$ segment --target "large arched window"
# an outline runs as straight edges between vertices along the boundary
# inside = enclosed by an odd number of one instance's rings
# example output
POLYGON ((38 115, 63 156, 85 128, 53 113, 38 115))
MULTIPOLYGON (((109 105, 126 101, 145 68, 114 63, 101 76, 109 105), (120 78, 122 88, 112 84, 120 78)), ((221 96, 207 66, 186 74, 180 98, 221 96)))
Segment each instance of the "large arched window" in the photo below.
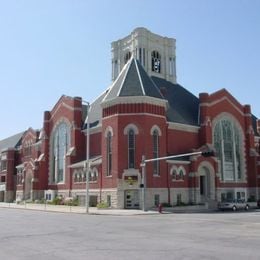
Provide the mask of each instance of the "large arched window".
POLYGON ((111 176, 112 174, 112 134, 110 130, 107 134, 106 141, 107 158, 107 170, 106 174, 107 176, 111 176))
POLYGON ((70 146, 70 129, 68 125, 64 122, 62 122, 55 128, 52 139, 52 181, 55 183, 64 182, 65 173, 66 155, 67 152, 70 146))
POLYGON ((131 169, 135 168, 135 158, 136 152, 135 154, 136 148, 136 135, 140 134, 139 133, 138 127, 135 124, 131 123, 124 128, 124 135, 128 136, 127 137, 128 161, 128 165, 126 166, 130 169, 133 168, 131 169))
POLYGON ((152 71, 159 73, 161 72, 161 56, 158 51, 153 51, 151 55, 151 63, 152 71))
POLYGON ((214 128, 213 135, 214 142, 214 146, 216 150, 216 155, 219 160, 220 164, 221 174, 222 180, 233 181, 242 179, 242 155, 241 157, 242 151, 242 137, 236 124, 231 120, 227 118, 223 118, 217 122, 214 128))
MULTIPOLYGON (((156 129, 152 131, 154 132, 152 134, 153 146, 153 158, 158 158, 159 156, 159 134, 157 129, 156 129)), ((160 175, 159 168, 159 161, 154 161, 153 164, 153 175, 157 175, 158 176, 160 175)))
POLYGON ((128 132, 128 168, 135 168, 135 133, 133 129, 130 129, 128 132))

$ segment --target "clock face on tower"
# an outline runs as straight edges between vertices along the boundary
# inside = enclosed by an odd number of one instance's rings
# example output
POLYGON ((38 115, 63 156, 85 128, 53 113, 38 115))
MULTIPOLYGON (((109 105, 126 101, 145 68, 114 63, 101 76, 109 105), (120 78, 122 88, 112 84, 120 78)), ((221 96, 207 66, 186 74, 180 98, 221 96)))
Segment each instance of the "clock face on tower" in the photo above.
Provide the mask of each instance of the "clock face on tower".
POLYGON ((153 71, 160 73, 160 60, 156 59, 154 61, 153 67, 153 71))

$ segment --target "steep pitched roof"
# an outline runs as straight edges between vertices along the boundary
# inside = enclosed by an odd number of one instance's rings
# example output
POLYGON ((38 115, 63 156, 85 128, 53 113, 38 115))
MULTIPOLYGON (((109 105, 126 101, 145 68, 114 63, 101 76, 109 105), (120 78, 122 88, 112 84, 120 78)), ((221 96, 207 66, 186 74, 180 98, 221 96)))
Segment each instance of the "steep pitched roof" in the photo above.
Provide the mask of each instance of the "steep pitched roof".
POLYGON ((7 138, 0 141, 0 152, 9 148, 16 148, 21 144, 21 140, 24 133, 25 132, 22 132, 7 138))
POLYGON ((174 84, 164 79, 152 76, 150 78, 138 60, 132 58, 125 66, 116 80, 107 91, 102 94, 98 99, 91 104, 90 115, 90 125, 94 126, 99 123, 102 116, 102 110, 100 103, 112 100, 118 97, 126 97, 145 96, 157 98, 168 101, 167 118, 168 122, 173 122, 198 126, 199 104, 199 99, 179 84, 174 84))
POLYGON ((152 76, 152 79, 159 88, 164 97, 164 98, 168 100, 169 107, 167 111, 167 120, 171 122, 194 125, 198 125, 199 103, 199 99, 187 90, 178 84, 174 84, 170 82, 160 78, 152 76))
POLYGON ((137 59, 132 58, 128 62, 123 69, 105 97, 103 101, 108 101, 113 99, 117 97, 143 96, 147 96, 157 98, 164 99, 156 85, 148 75, 137 59))
MULTIPOLYGON (((106 94, 107 94, 108 90, 107 90, 104 92, 91 103, 89 111, 89 119, 90 127, 95 127, 100 124, 100 121, 102 117, 102 109, 101 105, 100 105, 106 94)), ((84 124, 83 129, 86 129, 87 125, 87 112, 86 115, 84 124)))

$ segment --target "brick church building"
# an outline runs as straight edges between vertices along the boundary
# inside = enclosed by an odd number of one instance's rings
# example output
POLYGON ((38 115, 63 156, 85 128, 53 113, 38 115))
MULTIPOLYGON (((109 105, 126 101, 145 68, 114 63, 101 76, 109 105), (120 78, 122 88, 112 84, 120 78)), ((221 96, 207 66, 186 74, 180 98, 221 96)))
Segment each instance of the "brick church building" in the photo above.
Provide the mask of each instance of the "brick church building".
POLYGON ((86 195, 87 160, 90 168, 88 172, 90 206, 102 201, 115 208, 142 208, 142 170, 140 165, 143 156, 148 159, 199 151, 213 147, 216 155, 209 157, 198 155, 187 156, 151 162, 146 164, 146 190, 145 203, 148 208, 164 202, 173 205, 184 203, 206 203, 213 206, 218 202, 227 198, 260 199, 260 159, 259 154, 260 122, 251 112, 250 105, 242 105, 225 88, 213 93, 200 93, 198 97, 177 83, 176 68, 175 39, 159 36, 143 28, 136 28, 130 35, 112 43, 112 83, 90 106, 80 97, 62 96, 51 110, 44 112, 43 127, 39 130, 30 129, 0 141, 0 201, 33 200, 44 198, 51 201, 55 196, 76 197, 84 204, 86 195), (85 159, 88 153, 89 160, 85 159))

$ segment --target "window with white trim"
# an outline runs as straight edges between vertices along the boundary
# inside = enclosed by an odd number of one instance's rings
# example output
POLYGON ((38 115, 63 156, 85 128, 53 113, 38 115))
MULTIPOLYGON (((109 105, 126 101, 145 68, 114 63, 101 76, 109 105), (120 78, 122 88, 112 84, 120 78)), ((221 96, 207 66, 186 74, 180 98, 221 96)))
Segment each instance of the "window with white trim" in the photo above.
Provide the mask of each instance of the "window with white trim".
POLYGON ((66 154, 70 146, 70 129, 67 123, 63 122, 62 121, 54 130, 54 132, 52 136, 52 161, 51 159, 52 165, 52 180, 55 184, 56 183, 64 182, 65 178, 66 160, 66 154))
POLYGON ((173 168, 171 172, 171 177, 173 181, 177 180, 177 177, 178 173, 177 168, 173 168))
POLYGON ((135 133, 133 129, 130 129, 128 132, 128 168, 135 168, 135 133))
POLYGON ((106 174, 107 176, 111 176, 112 174, 112 134, 110 130, 107 134, 106 140, 106 144, 107 158, 107 169, 106 174))
POLYGON ((184 170, 183 166, 178 167, 178 168, 175 166, 174 165, 171 169, 171 177, 172 181, 184 181, 184 180, 186 173, 185 168, 184 170))
POLYGON ((235 123, 231 120, 227 118, 223 118, 217 122, 214 128, 213 133, 213 138, 214 146, 216 151, 216 155, 220 163, 221 175, 222 180, 233 181, 242 179, 242 167, 241 169, 242 161, 242 138, 238 128, 235 123))
POLYGON ((97 182, 98 176, 98 172, 97 168, 93 168, 90 172, 89 179, 90 182, 97 182))
POLYGON ((78 170, 75 170, 74 173, 74 183, 82 183, 86 181, 86 174, 84 170, 82 169, 78 170))
POLYGON ((179 180, 184 180, 184 177, 185 173, 183 169, 181 167, 178 172, 179 180))
POLYGON ((7 170, 7 160, 1 160, 1 171, 3 171, 7 170))
MULTIPOLYGON (((159 133, 157 129, 156 129, 154 130, 153 131, 152 137, 153 143, 153 158, 158 158, 159 156, 159 133)), ((159 176, 160 175, 159 168, 159 161, 157 160, 155 161, 153 161, 153 175, 159 176)))

